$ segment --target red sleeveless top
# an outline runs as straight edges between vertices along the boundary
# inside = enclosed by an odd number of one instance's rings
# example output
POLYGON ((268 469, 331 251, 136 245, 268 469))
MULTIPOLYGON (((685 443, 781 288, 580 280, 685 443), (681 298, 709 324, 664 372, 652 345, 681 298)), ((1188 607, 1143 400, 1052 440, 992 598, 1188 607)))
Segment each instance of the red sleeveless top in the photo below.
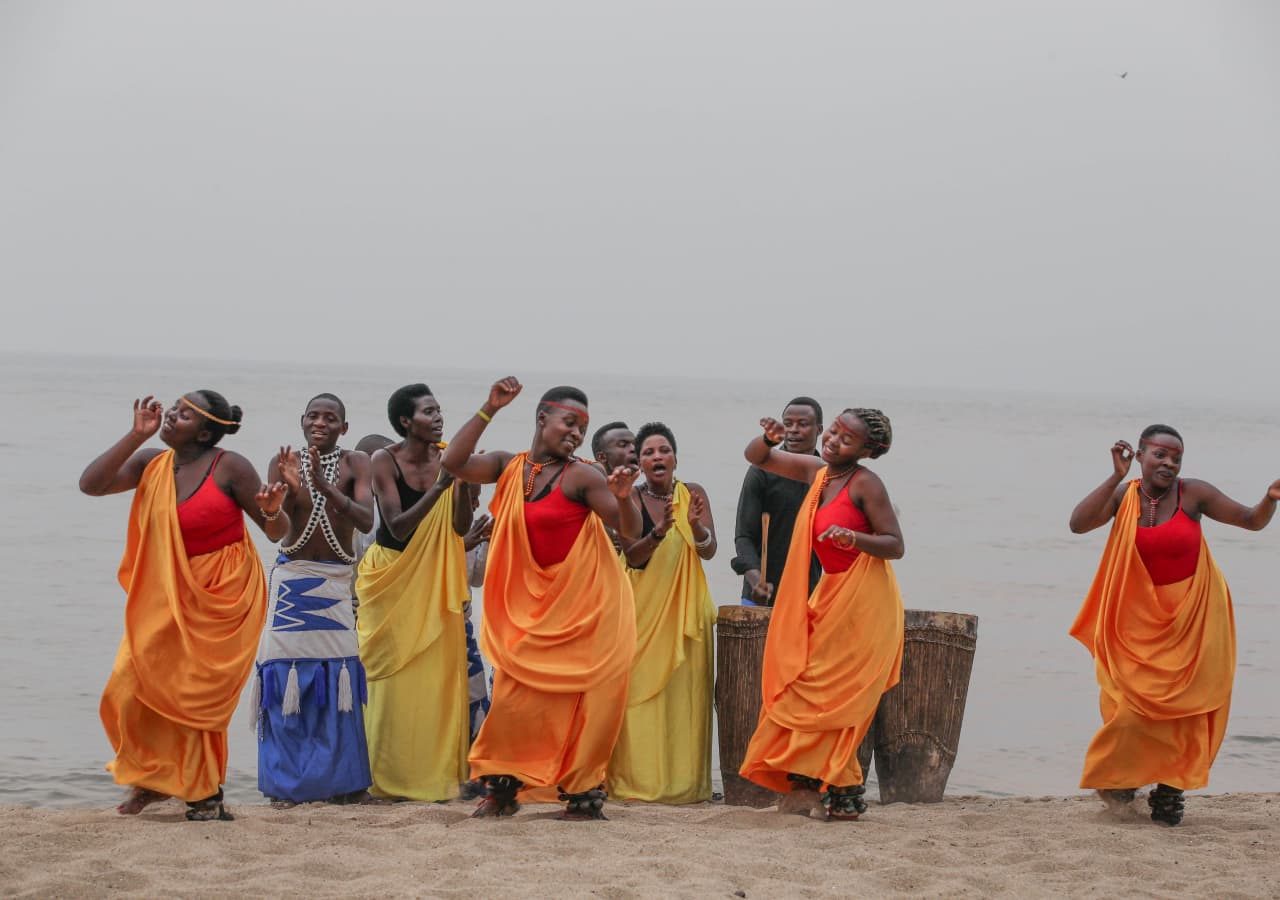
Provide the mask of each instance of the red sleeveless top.
POLYGON ((212 552, 244 539, 244 517, 240 506, 218 486, 212 475, 224 451, 219 450, 200 485, 192 495, 178 504, 177 511, 179 525, 187 555, 191 557, 212 552))
POLYGON ((1182 483, 1179 479, 1177 498, 1178 506, 1173 516, 1167 521, 1156 526, 1138 527, 1135 540, 1137 552, 1156 585, 1173 584, 1192 577, 1198 564, 1202 534, 1201 524, 1186 513, 1181 506, 1182 483))
POLYGON ((526 500, 523 507, 525 523, 532 554, 536 562, 544 568, 562 562, 568 555, 590 511, 588 507, 569 498, 563 493, 561 483, 564 473, 574 461, 570 460, 562 467, 553 484, 535 500, 526 500))
POLYGON ((870 531, 870 524, 864 513, 856 507, 849 495, 846 483, 832 500, 817 509, 814 516, 812 533, 813 549, 821 564, 824 573, 833 574, 843 572, 850 568, 860 553, 856 548, 848 549, 839 547, 832 540, 818 541, 818 537, 828 528, 834 525, 865 533, 870 531))

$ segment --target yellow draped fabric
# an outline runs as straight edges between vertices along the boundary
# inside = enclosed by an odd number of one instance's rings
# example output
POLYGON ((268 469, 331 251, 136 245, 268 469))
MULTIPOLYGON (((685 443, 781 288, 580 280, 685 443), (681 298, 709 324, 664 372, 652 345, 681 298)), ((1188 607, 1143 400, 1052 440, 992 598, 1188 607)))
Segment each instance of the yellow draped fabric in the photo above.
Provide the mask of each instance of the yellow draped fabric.
POLYGON ((523 468, 527 453, 515 456, 500 476, 490 508, 494 521, 485 577, 481 645, 496 672, 490 710, 470 751, 471 776, 513 774, 531 788, 560 787, 573 794, 600 785, 623 718, 636 637, 632 587, 598 516, 588 515, 566 559, 545 569, 533 558, 524 519, 523 468))
POLYGON ((356 591, 359 602, 357 622, 361 659, 369 683, 365 723, 375 795, 429 801, 454 799, 466 775, 466 758, 469 733, 464 608, 468 595, 464 544, 453 528, 454 490, 444 492, 418 526, 402 553, 374 543, 364 555, 357 573, 356 591))
POLYGON ((818 473, 797 517, 766 640, 762 680, 762 709, 757 729, 748 746, 739 774, 769 789, 781 792, 791 789, 786 776, 792 772, 836 786, 862 784, 863 774, 855 753, 872 723, 881 695, 899 682, 904 641, 903 607, 896 579, 887 561, 862 552, 848 570, 834 574, 824 573, 810 596, 807 586, 815 505, 821 495, 823 471, 818 473))
POLYGON ((1191 578, 1170 585, 1155 586, 1135 547, 1140 503, 1137 479, 1130 484, 1117 513, 1094 580, 1070 633, 1094 655, 1103 724, 1088 748, 1080 787, 1099 789, 1135 788, 1158 782, 1185 790, 1203 788, 1225 733, 1235 667, 1235 634, 1230 592, 1202 537, 1198 564, 1191 578))
POLYGON ((117 756, 107 767, 117 783, 146 788, 192 802, 217 794, 227 772, 227 727, 251 671, 266 613, 266 582, 261 564, 248 534, 240 541, 210 553, 187 558, 178 521, 171 450, 154 458, 144 470, 132 502, 125 550, 118 578, 127 595, 124 634, 100 706, 100 717, 117 756))
POLYGON ((608 790, 612 797, 677 804, 705 801, 711 799, 711 721, 713 682, 713 628, 716 614, 688 517, 690 493, 684 483, 677 483, 673 500, 675 526, 655 550, 644 570, 630 570, 637 617, 637 648, 623 725, 609 765, 608 790))

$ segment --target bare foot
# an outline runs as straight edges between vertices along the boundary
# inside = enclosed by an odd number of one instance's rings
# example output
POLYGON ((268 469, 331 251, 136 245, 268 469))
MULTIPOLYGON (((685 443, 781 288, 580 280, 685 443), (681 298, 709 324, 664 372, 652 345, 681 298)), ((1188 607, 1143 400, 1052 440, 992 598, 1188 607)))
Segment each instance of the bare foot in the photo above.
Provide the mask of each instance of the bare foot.
POLYGON ((116 807, 117 814, 126 815, 136 815, 149 805, 169 799, 169 796, 159 792, 139 787, 133 787, 125 800, 116 807))
POLYGON ((779 813, 790 814, 804 816, 811 816, 816 809, 821 816, 826 817, 818 790, 796 789, 780 796, 778 807, 779 813))

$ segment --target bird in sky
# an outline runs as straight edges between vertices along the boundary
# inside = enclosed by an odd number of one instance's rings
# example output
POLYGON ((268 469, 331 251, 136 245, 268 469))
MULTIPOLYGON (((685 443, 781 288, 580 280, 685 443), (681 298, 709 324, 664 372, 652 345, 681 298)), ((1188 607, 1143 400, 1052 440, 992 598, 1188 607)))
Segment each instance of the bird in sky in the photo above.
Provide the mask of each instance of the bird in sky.
POLYGON ((1122 73, 1119 73, 1117 77, 1124 79, 1128 76, 1128 71, 1126 71, 1122 73))

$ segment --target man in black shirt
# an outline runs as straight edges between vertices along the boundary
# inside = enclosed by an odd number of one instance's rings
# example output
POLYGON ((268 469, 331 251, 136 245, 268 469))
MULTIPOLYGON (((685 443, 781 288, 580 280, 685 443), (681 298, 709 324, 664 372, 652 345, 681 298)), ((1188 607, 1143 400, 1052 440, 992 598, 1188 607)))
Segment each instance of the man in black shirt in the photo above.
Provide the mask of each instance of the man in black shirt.
MULTIPOLYGON (((731 562, 732 570, 744 576, 742 596, 743 604, 772 606, 774 591, 783 570, 797 514, 809 488, 808 484, 769 473, 752 466, 745 476, 738 503, 735 536, 735 556, 731 562), (767 572, 761 573, 762 516, 769 513, 767 572)), ((822 430, 822 410, 817 401, 808 397, 796 397, 785 407, 781 419, 786 432, 782 447, 787 452, 817 455, 815 447, 822 430)), ((815 555, 810 558, 810 591, 816 584, 822 570, 815 555)))

